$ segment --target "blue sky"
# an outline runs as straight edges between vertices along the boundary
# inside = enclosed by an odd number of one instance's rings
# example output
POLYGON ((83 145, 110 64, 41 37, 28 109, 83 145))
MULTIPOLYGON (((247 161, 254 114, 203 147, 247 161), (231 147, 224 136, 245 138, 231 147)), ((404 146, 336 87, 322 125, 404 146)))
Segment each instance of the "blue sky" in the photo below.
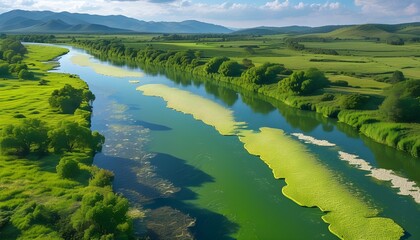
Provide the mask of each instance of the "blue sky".
POLYGON ((299 25, 312 26, 345 24, 378 23, 420 22, 420 0, 214 0, 210 1, 198 0, 0 0, 0 13, 15 9, 64 11, 105 15, 120 14, 146 21, 179 21, 192 19, 224 25, 229 27, 240 28, 260 26, 280 26, 299 25))

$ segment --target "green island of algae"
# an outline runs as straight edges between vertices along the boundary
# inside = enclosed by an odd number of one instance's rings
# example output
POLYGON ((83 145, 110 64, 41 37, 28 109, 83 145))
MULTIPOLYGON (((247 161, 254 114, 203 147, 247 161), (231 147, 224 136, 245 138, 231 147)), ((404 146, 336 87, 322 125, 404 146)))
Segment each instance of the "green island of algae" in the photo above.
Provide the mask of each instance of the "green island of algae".
POLYGON ((141 77, 144 75, 140 72, 138 72, 126 70, 122 68, 93 62, 91 57, 87 55, 79 54, 71 57, 71 61, 75 64, 84 67, 88 67, 92 68, 95 72, 101 75, 109 76, 114 77, 141 77))
POLYGON ((275 178, 284 178, 287 184, 282 190, 283 194, 302 206, 317 207, 327 213, 321 218, 329 224, 329 230, 338 237, 344 239, 398 239, 403 236, 404 230, 391 219, 378 217, 378 212, 366 203, 355 196, 335 178, 333 173, 319 163, 318 159, 307 151, 304 145, 290 137, 286 136, 282 130, 270 128, 261 128, 261 132, 255 132, 250 130, 240 129, 245 127, 245 123, 235 122, 233 112, 214 102, 186 91, 173 88, 160 84, 149 84, 138 87, 137 90, 142 91, 144 95, 162 97, 167 103, 167 107, 186 114, 191 114, 194 118, 214 127, 223 135, 238 135, 240 139, 245 145, 245 149, 251 154, 259 156, 272 170, 275 178))
POLYGON ((206 124, 214 127, 221 135, 235 135, 238 128, 245 124, 240 122, 236 122, 233 116, 233 112, 212 101, 183 90, 172 88, 162 84, 149 84, 137 87, 137 90, 142 91, 145 96, 154 96, 163 98, 167 103, 167 107, 183 113, 192 115, 194 119, 202 121, 206 124))
POLYGON ((245 149, 251 154, 259 156, 271 169, 276 179, 284 178, 287 185, 282 190, 283 194, 297 203, 302 206, 313 207, 317 207, 326 213, 322 218, 325 222, 330 224, 329 229, 332 233, 342 239, 400 239, 404 234, 404 230, 391 219, 388 218, 378 217, 378 211, 371 207, 366 203, 355 196, 335 178, 333 173, 320 163, 315 156, 308 152, 304 145, 285 135, 283 131, 279 129, 267 128, 261 128, 259 133, 249 130, 243 130, 240 135, 240 139, 245 145, 245 149))

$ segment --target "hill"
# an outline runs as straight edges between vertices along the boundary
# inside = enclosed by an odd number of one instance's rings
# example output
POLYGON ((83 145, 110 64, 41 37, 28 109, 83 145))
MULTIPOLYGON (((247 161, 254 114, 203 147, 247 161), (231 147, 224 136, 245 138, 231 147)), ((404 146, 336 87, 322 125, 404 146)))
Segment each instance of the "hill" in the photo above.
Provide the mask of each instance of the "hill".
POLYGON ((296 26, 282 27, 259 27, 239 30, 232 33, 234 34, 251 35, 266 35, 285 34, 298 35, 315 34, 320 37, 342 38, 351 39, 376 38, 385 39, 393 37, 398 37, 403 39, 412 38, 420 35, 420 23, 416 22, 390 25, 392 24, 374 24, 352 25, 332 25, 317 27, 296 26))
POLYGON ((137 32, 158 33, 229 33, 233 31, 223 26, 191 20, 180 22, 148 22, 135 19, 120 15, 114 15, 106 16, 65 12, 35 11, 14 10, 0 15, 0 32, 28 33, 57 33, 64 32, 68 33, 72 32, 111 33, 137 32))

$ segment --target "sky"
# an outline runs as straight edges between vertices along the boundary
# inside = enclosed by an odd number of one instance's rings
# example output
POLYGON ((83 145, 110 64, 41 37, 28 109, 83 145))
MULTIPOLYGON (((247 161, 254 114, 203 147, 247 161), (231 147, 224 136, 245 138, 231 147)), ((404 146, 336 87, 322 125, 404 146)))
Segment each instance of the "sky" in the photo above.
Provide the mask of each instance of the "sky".
POLYGON ((199 0, 0 0, 0 14, 14 9, 33 10, 47 10, 59 12, 63 11, 104 15, 123 15, 145 21, 172 21, 197 20, 222 25, 233 28, 246 28, 260 26, 288 26, 292 25, 311 26, 375 23, 387 23, 420 22, 420 0, 213 0, 209 1, 199 0))

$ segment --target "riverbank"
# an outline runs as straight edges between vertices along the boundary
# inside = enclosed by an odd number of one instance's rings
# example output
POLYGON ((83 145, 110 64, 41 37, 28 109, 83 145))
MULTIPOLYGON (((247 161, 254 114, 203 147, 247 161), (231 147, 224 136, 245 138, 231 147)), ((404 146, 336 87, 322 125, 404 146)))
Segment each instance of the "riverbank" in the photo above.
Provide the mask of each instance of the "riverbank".
MULTIPOLYGON (((150 48, 142 49, 135 53, 133 49, 125 52, 126 47, 121 43, 116 49, 109 48, 93 41, 79 41, 72 44, 86 49, 97 55, 110 59, 121 60, 127 63, 134 63, 134 65, 139 65, 147 71, 147 65, 153 65, 165 68, 170 68, 191 73, 195 76, 210 79, 215 82, 224 82, 235 86, 241 89, 241 91, 249 91, 263 95, 284 103, 292 107, 304 110, 316 111, 326 117, 334 118, 357 129, 360 133, 378 142, 408 153, 416 157, 420 156, 420 124, 416 123, 408 123, 388 122, 378 108, 385 96, 375 95, 365 95, 369 99, 366 103, 366 107, 354 110, 350 109, 346 109, 341 106, 343 101, 350 93, 335 93, 336 89, 331 89, 327 88, 323 90, 307 96, 300 96, 280 93, 276 83, 257 84, 244 82, 244 78, 239 76, 231 77, 225 76, 217 72, 212 73, 204 72, 205 64, 210 60, 195 56, 192 52, 185 51, 176 53, 164 50, 150 48), (326 99, 323 93, 330 93, 330 98, 326 99)), ((352 88, 350 92, 358 93, 358 88, 352 88)))
POLYGON ((100 149, 103 142, 99 133, 90 131, 91 108, 86 102, 72 113, 62 113, 57 109, 50 106, 50 98, 53 92, 58 91, 68 85, 77 90, 89 92, 88 85, 76 75, 50 72, 57 64, 54 59, 67 53, 68 49, 57 47, 33 45, 26 45, 27 52, 21 61, 28 66, 28 71, 33 72, 33 78, 24 80, 12 74, 0 80, 0 109, 2 119, 0 123, 1 139, 0 166, 0 239, 29 239, 38 238, 55 239, 115 237, 128 237, 132 236, 129 208, 127 200, 115 194, 112 189, 112 173, 92 165, 94 155, 100 149), (15 147, 4 139, 12 139, 7 129, 14 129, 12 133, 17 133, 18 129, 30 130, 40 135, 24 135, 28 137, 34 137, 36 141, 43 136, 43 152, 38 152, 34 144, 29 144, 29 153, 15 154, 15 147), (79 138, 83 132, 84 139, 94 139, 95 146, 75 140, 70 149, 64 150, 57 143, 58 137, 70 141, 72 137, 79 138), (32 130, 26 127, 39 121, 39 126, 32 130), (115 222, 111 225, 103 222, 104 219, 115 222), (110 216, 106 211, 113 211, 110 216), (77 131, 68 132, 70 128, 77 131), (64 135, 57 134, 62 130, 64 135), (95 211, 97 215, 89 214, 95 211))

